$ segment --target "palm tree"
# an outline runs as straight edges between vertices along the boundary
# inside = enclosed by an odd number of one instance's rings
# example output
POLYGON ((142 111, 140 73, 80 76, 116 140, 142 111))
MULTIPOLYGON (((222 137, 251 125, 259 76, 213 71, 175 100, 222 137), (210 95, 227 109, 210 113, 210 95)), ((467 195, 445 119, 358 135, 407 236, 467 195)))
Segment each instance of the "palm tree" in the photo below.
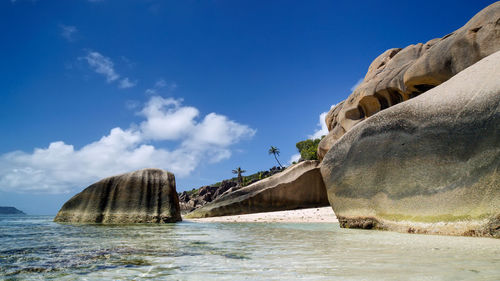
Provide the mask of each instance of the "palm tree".
POLYGON ((283 168, 283 167, 279 161, 277 157, 277 154, 279 157, 280 152, 278 148, 273 146, 271 146, 268 152, 269 154, 273 154, 280 167, 283 168))
POLYGON ((243 181, 242 174, 246 172, 246 171, 241 169, 241 167, 236 168, 238 169, 232 170, 233 175, 234 174, 237 174, 238 176, 238 183, 241 187, 243 183, 243 181))

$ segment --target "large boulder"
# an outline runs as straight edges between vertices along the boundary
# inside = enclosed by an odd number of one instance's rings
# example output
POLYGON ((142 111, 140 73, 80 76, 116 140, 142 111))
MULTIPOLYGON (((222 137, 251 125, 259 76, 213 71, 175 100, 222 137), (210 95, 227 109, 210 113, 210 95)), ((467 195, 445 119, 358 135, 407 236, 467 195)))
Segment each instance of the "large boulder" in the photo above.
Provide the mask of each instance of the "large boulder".
POLYGON ((65 203, 53 221, 60 222, 83 223, 164 223, 181 221, 179 202, 178 196, 176 191, 175 178, 173 174, 159 169, 145 169, 107 178, 91 185, 65 203))
POLYGON ((321 170, 331 204, 343 227, 386 229, 414 233, 424 233, 500 237, 500 52, 496 52, 464 70, 440 85, 415 98, 380 112, 355 126, 334 144, 323 160, 321 170))
POLYGON ((186 218, 197 218, 217 216, 232 215, 285 210, 322 206, 328 206, 328 201, 326 191, 319 169, 319 161, 304 161, 286 169, 282 172, 235 191, 229 192, 212 202, 186 215, 186 218))
POLYGON ((441 38, 431 40, 427 42, 408 46, 402 49, 398 48, 390 49, 383 53, 372 62, 363 81, 345 101, 330 110, 326 117, 329 133, 321 142, 318 147, 318 155, 321 160, 334 143, 357 124, 380 111, 415 97, 446 81, 464 69, 500 49, 500 2, 496 2, 482 10, 461 28, 441 38))

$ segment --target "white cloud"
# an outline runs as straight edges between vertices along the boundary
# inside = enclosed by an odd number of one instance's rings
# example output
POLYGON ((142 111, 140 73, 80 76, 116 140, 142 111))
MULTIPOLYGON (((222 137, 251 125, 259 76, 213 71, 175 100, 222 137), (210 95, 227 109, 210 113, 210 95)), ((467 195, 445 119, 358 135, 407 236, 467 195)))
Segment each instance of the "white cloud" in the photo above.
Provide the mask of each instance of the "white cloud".
POLYGON ((133 82, 128 79, 130 78, 123 78, 125 79, 121 79, 118 86, 119 88, 124 89, 133 87, 138 83, 135 81, 133 82))
POLYGON ((137 83, 137 81, 132 81, 127 77, 120 79, 120 76, 115 69, 113 61, 108 57, 105 56, 98 52, 94 51, 89 51, 85 57, 78 58, 85 60, 88 64, 91 69, 97 73, 103 75, 108 83, 111 83, 118 80, 118 88, 125 89, 134 87, 137 83))
POLYGON ((364 78, 360 78, 350 89, 351 93, 352 92, 364 81, 364 78))
POLYGON ((159 140, 178 140, 186 136, 192 132, 195 126, 195 122, 194 118, 198 116, 199 112, 195 107, 181 106, 181 100, 177 100, 170 98, 167 99, 157 96, 151 98, 142 111, 141 114, 145 116, 146 120, 141 123, 140 126, 143 133, 148 139, 159 140))
POLYGON ((146 89, 145 94, 150 95, 154 95, 158 94, 158 91, 157 90, 153 88, 148 88, 150 89, 146 89))
POLYGON ((195 125, 194 132, 196 132, 191 138, 187 140, 186 145, 191 147, 196 146, 203 146, 226 147, 238 142, 243 136, 252 136, 255 134, 255 130, 250 129, 248 126, 239 124, 230 120, 225 116, 214 113, 210 113, 204 117, 203 121, 195 125))
POLYGON ((177 88, 177 84, 174 82, 166 84, 168 83, 163 79, 160 79, 156 81, 154 87, 147 89, 146 88, 145 94, 152 95, 157 95, 161 89, 167 88, 168 91, 172 91, 176 89, 177 88))
POLYGON ((65 38, 66 40, 70 42, 74 42, 75 41, 75 37, 74 37, 78 30, 77 29, 75 26, 68 26, 60 24, 61 32, 61 36, 65 38))
POLYGON ((328 129, 325 120, 325 118, 328 113, 329 112, 322 112, 319 117, 319 121, 317 124, 318 128, 316 130, 313 134, 308 136, 311 139, 316 139, 328 134, 328 129))
POLYGON ((106 57, 99 53, 94 51, 89 51, 87 55, 83 58, 87 61, 90 67, 97 73, 105 76, 108 83, 110 83, 116 80, 121 76, 115 72, 114 65, 110 58, 106 57))
POLYGON ((298 162, 301 156, 300 153, 296 153, 298 154, 293 154, 289 160, 288 163, 290 165, 294 162, 298 162))
POLYGON ((181 100, 167 99, 155 96, 147 102, 140 113, 146 119, 139 125, 132 124, 128 129, 114 128, 105 136, 78 149, 61 141, 51 142, 47 148, 36 148, 31 153, 16 151, 0 155, 0 190, 20 192, 60 193, 82 188, 104 177, 148 167, 155 167, 169 170, 179 177, 188 176, 202 162, 218 162, 231 156, 231 145, 254 135, 255 130, 231 120, 224 116, 213 113, 207 115, 200 121, 196 120, 200 112, 194 107, 183 106, 181 100), (169 140, 171 145, 177 145, 173 149, 161 148, 151 143, 169 140), (176 144, 171 143, 175 140, 176 144))

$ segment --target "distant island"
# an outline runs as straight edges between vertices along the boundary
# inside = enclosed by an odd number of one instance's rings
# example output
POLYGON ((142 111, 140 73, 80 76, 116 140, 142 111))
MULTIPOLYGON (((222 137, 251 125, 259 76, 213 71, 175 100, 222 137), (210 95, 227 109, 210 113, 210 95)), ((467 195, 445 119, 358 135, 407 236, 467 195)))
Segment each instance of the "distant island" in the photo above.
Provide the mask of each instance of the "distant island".
POLYGON ((18 208, 12 207, 4 207, 0 206, 0 215, 3 214, 11 215, 13 214, 26 215, 23 211, 16 209, 18 208))

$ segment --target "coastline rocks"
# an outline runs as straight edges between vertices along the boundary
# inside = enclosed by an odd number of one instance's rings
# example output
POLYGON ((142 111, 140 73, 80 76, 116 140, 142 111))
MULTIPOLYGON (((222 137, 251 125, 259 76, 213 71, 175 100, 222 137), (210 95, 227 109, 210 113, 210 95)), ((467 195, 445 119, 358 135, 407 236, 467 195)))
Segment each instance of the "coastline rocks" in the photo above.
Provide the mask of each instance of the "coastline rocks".
POLYGON ((363 81, 345 101, 330 110, 326 117, 329 133, 321 142, 318 147, 318 154, 320 161, 336 141, 357 124, 378 112, 415 97, 446 81, 464 69, 500 49, 500 2, 495 2, 481 11, 462 27, 454 32, 441 38, 431 40, 424 44, 410 45, 403 49, 397 48, 387 50, 372 62, 363 81))
POLYGON ((182 192, 179 196, 180 206, 182 212, 188 212, 205 205, 210 202, 222 196, 226 191, 231 190, 235 190, 237 187, 237 182, 230 180, 225 180, 221 182, 220 186, 204 186, 200 188, 193 194, 189 195, 186 191, 182 192))
POLYGON ((186 218, 197 218, 217 216, 245 214, 252 213, 274 211, 287 210, 310 207, 328 206, 328 201, 326 191, 320 174, 318 161, 304 161, 286 169, 282 172, 235 191, 227 192, 221 197, 210 203, 186 215, 186 218))
POLYGON ((55 218, 54 222, 85 223, 105 223, 109 224, 122 223, 165 223, 181 221, 179 202, 175 184, 175 178, 173 174, 159 169, 144 169, 133 172, 107 178, 91 185, 65 203, 55 218))
POLYGON ((8 207, 0 206, 0 215, 27 215, 24 212, 14 207, 8 207))
POLYGON ((330 202, 340 222, 342 227, 386 229, 403 232, 455 235, 500 237, 500 51, 481 60, 440 85, 411 100, 380 112, 355 126, 334 144, 323 160, 321 170, 330 202))

